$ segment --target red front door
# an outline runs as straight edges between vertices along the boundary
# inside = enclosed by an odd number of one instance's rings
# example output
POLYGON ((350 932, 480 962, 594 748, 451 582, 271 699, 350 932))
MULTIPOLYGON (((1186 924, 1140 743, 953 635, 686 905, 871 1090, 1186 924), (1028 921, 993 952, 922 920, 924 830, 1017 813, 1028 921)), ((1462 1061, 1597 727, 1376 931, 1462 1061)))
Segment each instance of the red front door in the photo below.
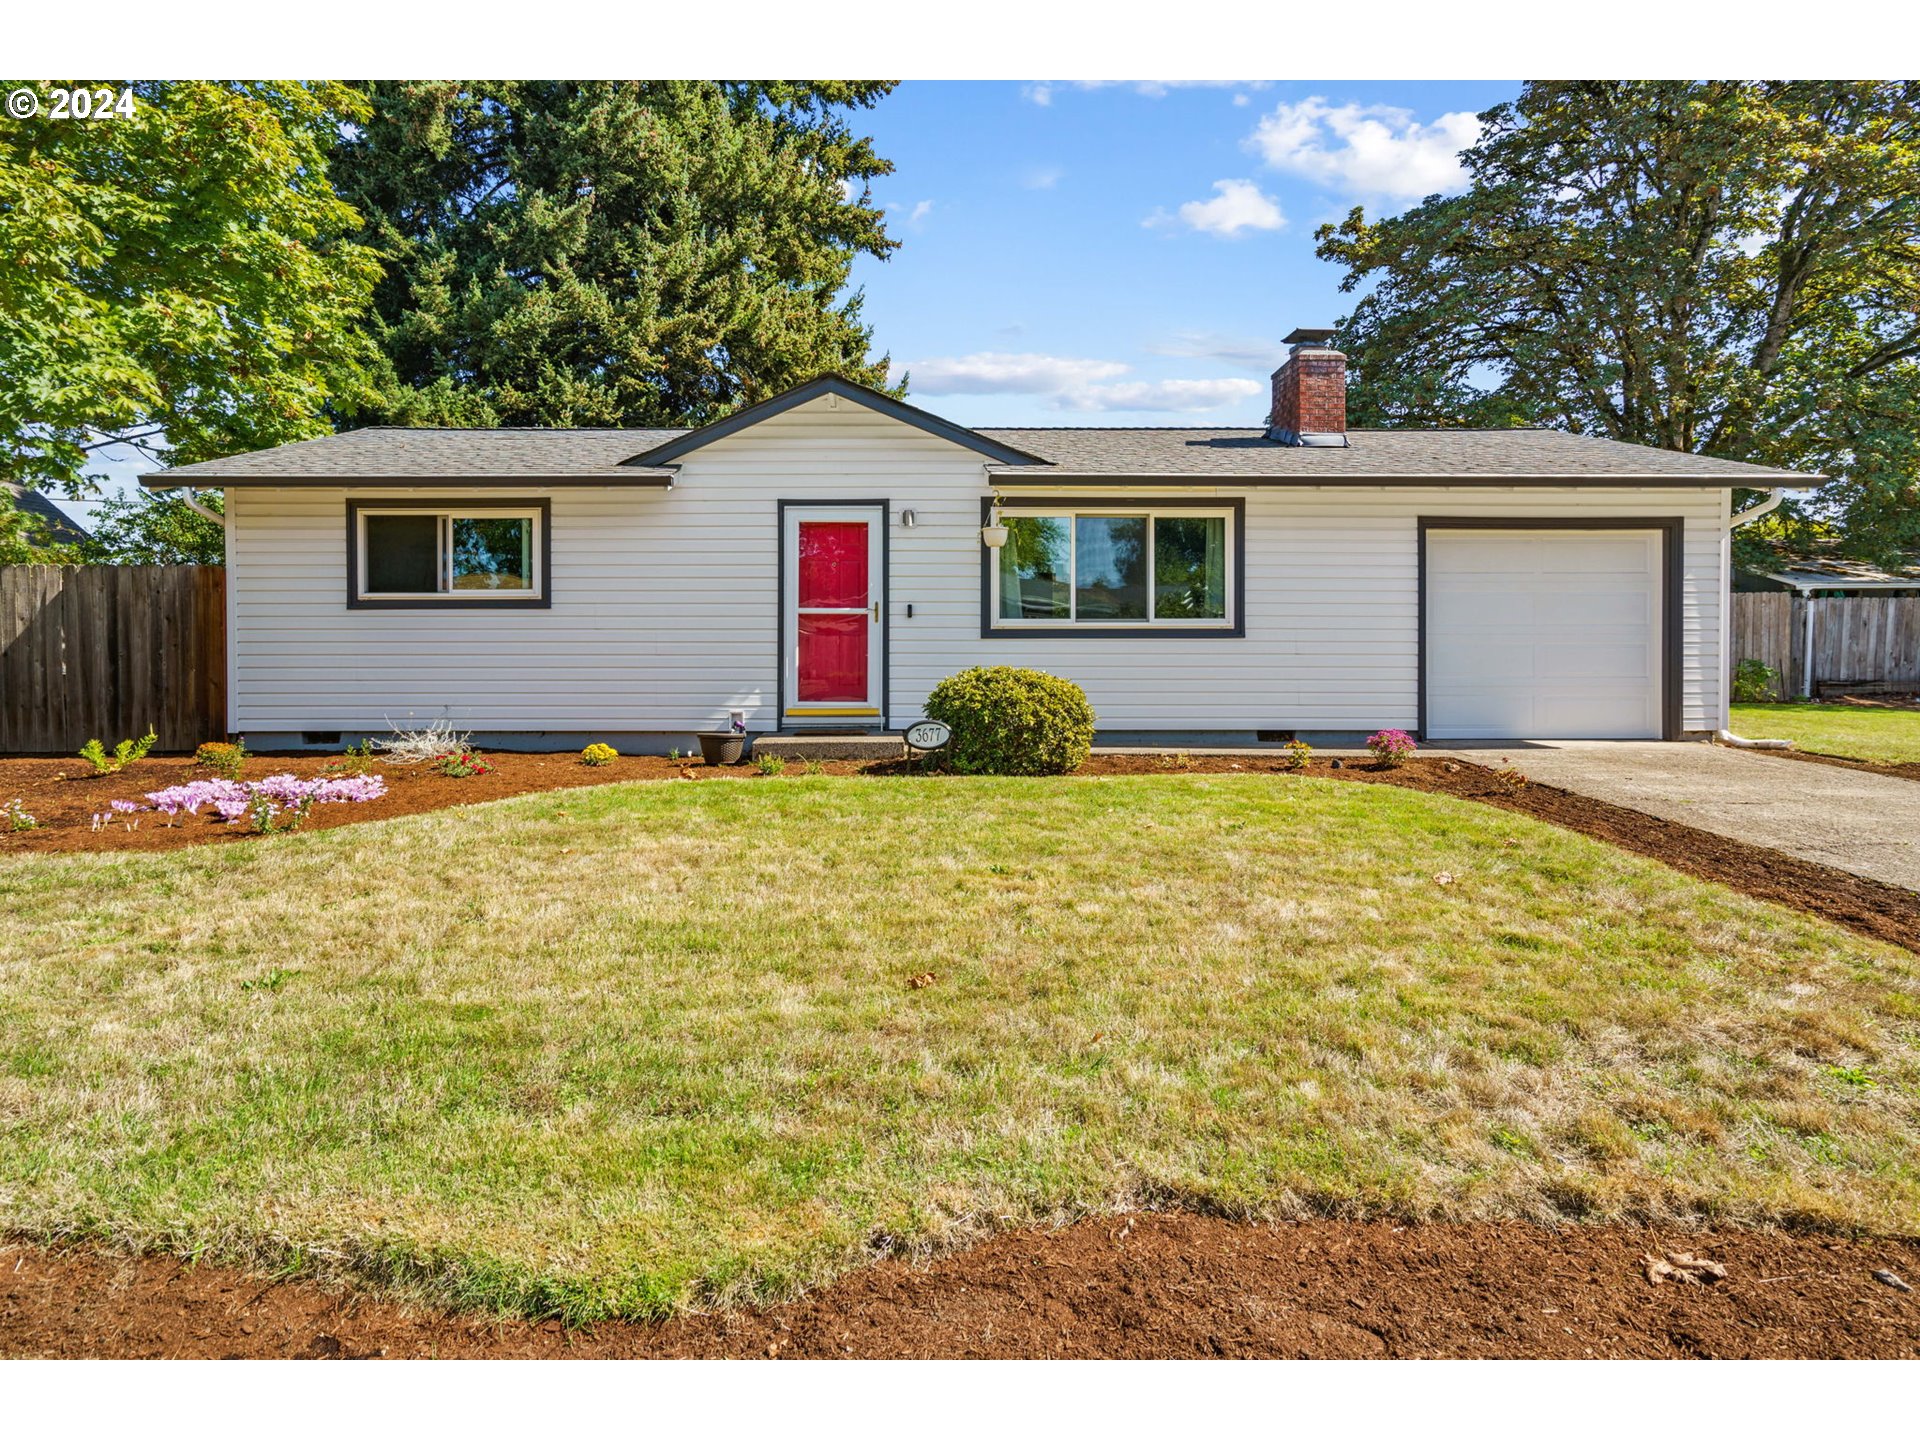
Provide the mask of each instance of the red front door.
POLYGON ((879 714, 877 687, 878 630, 882 608, 879 590, 878 540, 881 521, 875 511, 845 507, 810 507, 788 511, 789 596, 786 646, 789 654, 789 715, 860 716, 879 714))

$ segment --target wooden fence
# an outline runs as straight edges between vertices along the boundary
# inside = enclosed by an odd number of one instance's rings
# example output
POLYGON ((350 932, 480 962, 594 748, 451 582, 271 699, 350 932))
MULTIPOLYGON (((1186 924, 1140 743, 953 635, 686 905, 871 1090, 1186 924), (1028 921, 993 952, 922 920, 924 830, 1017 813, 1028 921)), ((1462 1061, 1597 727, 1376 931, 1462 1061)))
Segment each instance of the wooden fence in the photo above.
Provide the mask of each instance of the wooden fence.
POLYGON ((1733 594, 1730 663, 1757 658, 1780 673, 1784 693, 1790 696, 1851 688, 1920 690, 1920 598, 1857 596, 1809 599, 1783 592, 1733 594), (1807 637, 1811 612, 1812 669, 1809 689, 1807 637))
POLYGON ((158 751, 188 751, 204 740, 221 738, 226 731, 225 570, 218 566, 85 566, 0 566, 0 753, 70 754, 92 737, 108 745, 155 730, 158 751))

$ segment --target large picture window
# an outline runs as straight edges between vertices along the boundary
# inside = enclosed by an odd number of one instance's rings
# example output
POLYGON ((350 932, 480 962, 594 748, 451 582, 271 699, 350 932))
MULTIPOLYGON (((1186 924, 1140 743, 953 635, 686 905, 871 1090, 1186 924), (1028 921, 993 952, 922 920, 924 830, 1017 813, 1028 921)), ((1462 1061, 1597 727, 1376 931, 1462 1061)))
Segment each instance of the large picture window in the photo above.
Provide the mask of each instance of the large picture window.
POLYGON ((1005 545, 988 553, 995 570, 991 610, 994 628, 1057 626, 1223 629, 1235 626, 1236 509, 1080 509, 1004 511, 1005 545))
POLYGON ((355 503, 350 509, 349 539, 353 578, 349 600, 366 606, 546 604, 546 503, 523 504, 422 506, 355 503))

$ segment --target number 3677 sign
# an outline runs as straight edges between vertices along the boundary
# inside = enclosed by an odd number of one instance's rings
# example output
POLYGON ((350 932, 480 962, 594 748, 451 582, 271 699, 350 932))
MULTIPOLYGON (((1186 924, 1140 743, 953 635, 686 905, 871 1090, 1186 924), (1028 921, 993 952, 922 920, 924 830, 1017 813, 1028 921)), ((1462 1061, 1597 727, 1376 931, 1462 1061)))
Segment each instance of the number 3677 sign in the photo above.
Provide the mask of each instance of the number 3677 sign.
POLYGON ((951 729, 942 722, 927 720, 908 727, 902 736, 907 746, 917 751, 934 751, 945 747, 951 739, 951 729))

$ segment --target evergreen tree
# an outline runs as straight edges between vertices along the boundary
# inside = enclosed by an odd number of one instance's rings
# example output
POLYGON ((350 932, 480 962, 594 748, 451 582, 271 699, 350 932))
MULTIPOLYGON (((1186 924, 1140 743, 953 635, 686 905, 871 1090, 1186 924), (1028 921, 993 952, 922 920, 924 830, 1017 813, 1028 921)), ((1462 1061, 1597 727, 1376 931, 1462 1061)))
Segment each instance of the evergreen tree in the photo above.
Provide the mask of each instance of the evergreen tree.
POLYGON ((871 358, 859 292, 845 293, 853 259, 894 250, 866 184, 892 167, 848 127, 847 113, 876 104, 888 83, 609 82, 377 82, 364 86, 372 113, 336 145, 331 166, 338 189, 367 219, 361 238, 387 261, 371 326, 386 363, 378 402, 355 418, 417 424, 627 426, 699 424, 827 370, 884 387, 887 357, 871 358))

